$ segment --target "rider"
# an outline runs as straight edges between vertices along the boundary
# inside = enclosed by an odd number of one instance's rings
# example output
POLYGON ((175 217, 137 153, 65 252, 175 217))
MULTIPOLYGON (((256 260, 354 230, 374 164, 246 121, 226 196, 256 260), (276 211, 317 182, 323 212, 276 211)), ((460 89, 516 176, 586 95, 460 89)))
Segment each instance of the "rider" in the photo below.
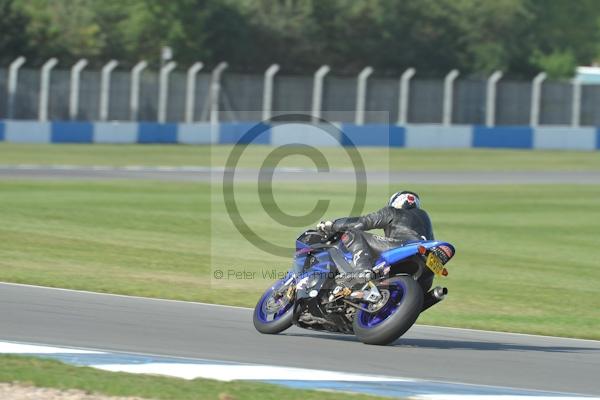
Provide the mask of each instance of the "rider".
MULTIPOLYGON (((373 267, 373 263, 376 257, 374 253, 379 253, 410 241, 421 240, 435 240, 430 219, 426 211, 420 208, 420 198, 415 192, 409 191, 396 192, 391 196, 386 207, 364 216, 343 218, 332 221, 321 222, 317 226, 317 230, 328 235, 335 232, 343 232, 341 240, 345 246, 353 255, 353 263, 357 272, 370 272, 373 267), (383 229, 385 237, 365 232, 372 229, 383 229)), ((352 282, 357 283, 353 274, 341 274, 337 281, 341 284, 352 282)))

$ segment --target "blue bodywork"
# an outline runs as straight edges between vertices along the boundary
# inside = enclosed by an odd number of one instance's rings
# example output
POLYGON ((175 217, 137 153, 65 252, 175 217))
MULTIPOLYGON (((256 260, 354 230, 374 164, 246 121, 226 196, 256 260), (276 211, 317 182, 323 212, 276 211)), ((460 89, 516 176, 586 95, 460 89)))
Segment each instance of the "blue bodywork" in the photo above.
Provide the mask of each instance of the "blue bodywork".
MULTIPOLYGON (((399 247, 391 249, 380 254, 374 265, 380 264, 381 262, 385 262, 389 265, 391 265, 418 254, 418 248, 422 246, 429 250, 434 247, 441 246, 446 246, 452 249, 453 254, 455 250, 454 246, 447 242, 431 240, 426 240, 422 241, 409 242, 399 247)), ((298 241, 297 244, 297 250, 295 259, 296 267, 303 265, 306 257, 312 246, 310 246, 298 241)), ((326 265, 330 262, 329 257, 326 251, 321 250, 313 253, 319 260, 318 266, 326 265)), ((352 253, 348 252, 344 252, 344 256, 348 261, 352 261, 352 253)))
MULTIPOLYGON (((257 306, 257 316, 264 323, 270 323, 283 317, 287 313, 292 311, 292 304, 301 299, 311 299, 315 297, 316 289, 321 290, 326 281, 335 276, 338 267, 334 261, 337 256, 330 252, 332 248, 342 252, 343 256, 350 265, 352 261, 352 254, 339 243, 317 243, 310 245, 298 240, 296 244, 296 250, 293 267, 284 278, 274 284, 263 296, 257 306), (282 304, 276 313, 268 313, 265 308, 266 303, 272 293, 276 291, 289 279, 296 286, 295 299, 286 304, 282 304)), ((381 253, 373 265, 380 268, 382 264, 389 267, 420 254, 419 248, 423 247, 428 250, 437 247, 448 248, 443 250, 447 253, 449 248, 452 255, 456 252, 454 246, 447 242, 431 240, 409 242, 381 253)), ((367 328, 374 328, 394 313, 403 300, 406 288, 402 281, 397 281, 389 289, 391 302, 376 312, 365 312, 360 309, 356 316, 360 325, 367 328)), ((277 297, 279 302, 283 297, 277 297)), ((390 272, 388 267, 385 273, 390 272)))
POLYGON ((403 246, 386 251, 381 254, 376 264, 384 261, 391 265, 398 262, 402 260, 410 257, 418 253, 419 246, 423 246, 427 249, 442 245, 450 247, 454 252, 454 247, 450 244, 446 242, 434 241, 419 241, 415 242, 409 243, 403 246))

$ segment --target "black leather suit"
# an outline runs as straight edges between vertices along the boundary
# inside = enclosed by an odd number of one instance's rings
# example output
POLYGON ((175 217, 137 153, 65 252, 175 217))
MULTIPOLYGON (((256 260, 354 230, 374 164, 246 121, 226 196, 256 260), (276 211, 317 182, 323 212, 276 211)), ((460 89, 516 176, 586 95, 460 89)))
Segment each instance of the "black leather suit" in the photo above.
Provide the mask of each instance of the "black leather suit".
POLYGON ((342 218, 335 221, 332 228, 338 232, 343 232, 342 241, 348 250, 352 252, 354 264, 358 270, 371 269, 378 254, 393 247, 397 247, 409 241, 426 239, 433 240, 434 236, 430 219, 428 215, 424 210, 417 208, 407 208, 399 209, 388 206, 375 212, 359 217, 342 218), (385 237, 379 236, 364 231, 374 229, 384 229, 385 237))

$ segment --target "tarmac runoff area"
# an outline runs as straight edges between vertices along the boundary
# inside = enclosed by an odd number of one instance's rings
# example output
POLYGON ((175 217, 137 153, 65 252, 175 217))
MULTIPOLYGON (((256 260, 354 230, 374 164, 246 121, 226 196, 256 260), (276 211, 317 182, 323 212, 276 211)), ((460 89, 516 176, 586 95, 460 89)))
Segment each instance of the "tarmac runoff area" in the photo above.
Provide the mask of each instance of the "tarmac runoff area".
MULTIPOLYGON (((354 170, 337 169, 319 173, 315 170, 296 168, 278 168, 274 170, 264 170, 244 168, 238 168, 234 171, 223 168, 204 167, 138 166, 112 167, 100 166, 46 165, 0 165, 0 179, 78 180, 142 179, 146 180, 204 182, 218 182, 223 180, 226 172, 231 173, 236 182, 255 182, 261 180, 270 180, 272 175, 274 182, 322 182, 353 183, 360 179, 354 170)), ((387 172, 383 171, 369 171, 364 175, 367 183, 378 184, 392 183, 431 184, 600 184, 600 173, 595 171, 496 171, 488 172, 454 171, 387 172)))

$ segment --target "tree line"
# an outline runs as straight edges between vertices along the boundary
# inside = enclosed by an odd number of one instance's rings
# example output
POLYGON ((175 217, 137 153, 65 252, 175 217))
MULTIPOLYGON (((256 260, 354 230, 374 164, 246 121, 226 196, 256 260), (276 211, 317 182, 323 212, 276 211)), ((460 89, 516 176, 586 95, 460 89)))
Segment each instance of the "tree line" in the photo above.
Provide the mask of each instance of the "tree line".
POLYGON ((162 46, 171 46, 176 61, 182 66, 201 61, 210 66, 226 60, 236 71, 261 72, 272 63, 279 63, 286 73, 311 73, 322 64, 329 64, 337 74, 354 74, 368 64, 373 66, 378 74, 395 76, 408 67, 415 67, 421 76, 441 76, 456 67, 464 74, 486 75, 497 68, 512 76, 529 77, 542 70, 557 78, 572 76, 575 66, 592 64, 600 54, 600 1, 593 0, 0 0, 0 65, 5 66, 20 54, 26 56, 30 65, 39 65, 51 57, 58 57, 62 65, 69 65, 80 58, 87 58, 92 65, 99 66, 110 59, 117 59, 124 65, 132 65, 142 58, 157 66, 162 46))

